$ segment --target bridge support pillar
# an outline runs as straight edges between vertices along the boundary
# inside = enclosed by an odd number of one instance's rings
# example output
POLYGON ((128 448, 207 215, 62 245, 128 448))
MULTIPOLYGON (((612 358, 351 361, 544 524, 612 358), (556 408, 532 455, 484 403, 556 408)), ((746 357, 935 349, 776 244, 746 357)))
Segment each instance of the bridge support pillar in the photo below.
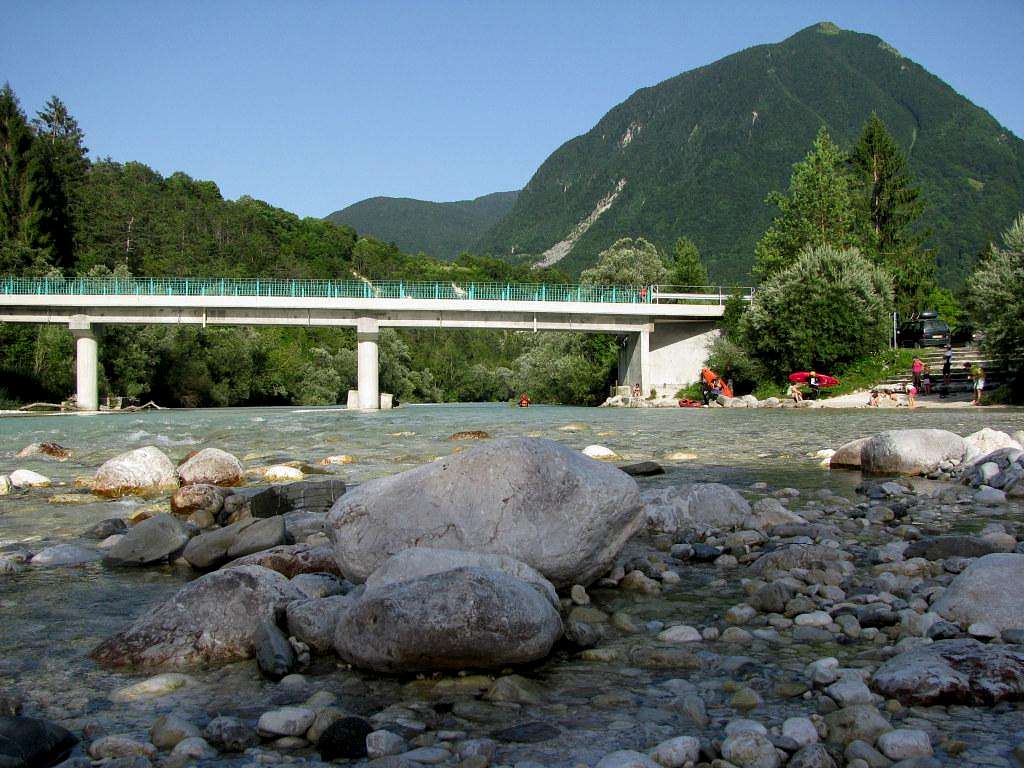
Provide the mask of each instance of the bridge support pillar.
POLYGON ((98 377, 98 346, 93 327, 87 317, 75 316, 69 321, 69 328, 76 339, 76 397, 79 410, 95 411, 99 409, 97 381, 98 377))
POLYGON ((627 337, 625 347, 619 352, 618 375, 620 385, 631 387, 635 385, 639 385, 644 397, 648 397, 650 390, 650 344, 651 330, 644 330, 637 333, 631 334, 627 337))
POLYGON ((377 320, 372 318, 358 318, 357 323, 357 362, 358 402, 360 410, 376 410, 380 408, 379 378, 379 355, 378 351, 379 325, 377 320))

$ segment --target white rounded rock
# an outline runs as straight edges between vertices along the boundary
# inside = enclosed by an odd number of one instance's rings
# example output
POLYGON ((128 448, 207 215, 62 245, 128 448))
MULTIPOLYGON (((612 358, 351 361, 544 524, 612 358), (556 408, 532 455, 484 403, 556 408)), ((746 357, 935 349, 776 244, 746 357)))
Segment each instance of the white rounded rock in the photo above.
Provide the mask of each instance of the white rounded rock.
POLYGON ((680 736, 660 743, 648 753, 654 761, 665 768, 681 768, 687 763, 697 763, 699 759, 700 747, 700 740, 693 736, 680 736))
POLYGON ((791 717, 784 721, 782 725, 782 735, 793 740, 802 748, 817 743, 819 739, 818 731, 813 722, 808 717, 791 717))
POLYGON ((303 736, 315 720, 316 714, 314 710, 305 707, 290 706, 268 711, 260 716, 257 727, 258 731, 263 735, 276 736, 303 736))
POLYGON ((263 478, 269 482, 288 482, 304 479, 304 473, 299 469, 285 465, 275 465, 267 468, 263 471, 263 478))
POLYGON ((879 735, 877 742, 877 747, 887 758, 896 761, 919 757, 928 757, 933 753, 929 736, 925 731, 914 729, 896 729, 879 735))
POLYGON ((10 484, 16 488, 48 487, 51 483, 50 478, 31 470, 21 469, 17 469, 12 472, 9 477, 10 484))
POLYGON ((667 628, 658 634, 657 638, 659 641, 674 644, 681 644, 697 642, 701 642, 703 638, 698 630, 692 626, 684 625, 680 625, 667 628))
POLYGON ((582 453, 591 458, 599 460, 616 460, 620 458, 614 451, 604 446, 595 444, 590 445, 583 449, 582 453))

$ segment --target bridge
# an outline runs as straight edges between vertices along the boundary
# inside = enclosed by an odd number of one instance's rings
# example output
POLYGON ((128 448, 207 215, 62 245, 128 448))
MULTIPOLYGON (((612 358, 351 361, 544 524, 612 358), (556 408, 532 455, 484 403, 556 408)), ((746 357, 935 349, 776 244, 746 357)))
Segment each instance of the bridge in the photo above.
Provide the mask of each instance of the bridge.
POLYGON ((76 383, 78 408, 97 411, 98 326, 114 324, 192 324, 204 327, 230 325, 269 325, 355 328, 357 336, 358 408, 368 410, 380 408, 378 338, 380 328, 460 328, 611 333, 625 339, 619 358, 619 382, 624 385, 639 385, 643 392, 673 390, 695 381, 727 299, 739 290, 749 300, 751 289, 658 286, 635 287, 504 283, 472 283, 204 278, 150 278, 24 277, 0 276, 0 322, 65 324, 76 338, 76 383))

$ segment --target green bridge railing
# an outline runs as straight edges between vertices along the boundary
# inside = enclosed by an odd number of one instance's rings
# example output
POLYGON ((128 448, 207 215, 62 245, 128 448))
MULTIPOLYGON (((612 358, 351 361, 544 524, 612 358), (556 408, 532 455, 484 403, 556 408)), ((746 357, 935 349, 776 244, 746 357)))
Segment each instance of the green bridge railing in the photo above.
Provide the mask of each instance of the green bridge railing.
POLYGON ((475 282, 471 283, 383 281, 259 279, 253 278, 208 278, 26 277, 0 276, 0 295, 77 296, 220 296, 254 297, 422 299, 617 303, 720 303, 737 290, 750 290, 719 287, 683 288, 675 286, 599 286, 564 284, 475 282))

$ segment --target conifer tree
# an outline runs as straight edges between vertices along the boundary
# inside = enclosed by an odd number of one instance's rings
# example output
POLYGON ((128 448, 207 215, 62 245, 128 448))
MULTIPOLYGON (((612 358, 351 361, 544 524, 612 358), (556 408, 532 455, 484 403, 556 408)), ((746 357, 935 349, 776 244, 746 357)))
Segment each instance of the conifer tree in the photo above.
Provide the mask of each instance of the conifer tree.
POLYGON ((839 249, 861 245, 862 229, 858 219, 846 155, 831 139, 826 128, 821 127, 806 159, 794 165, 787 195, 772 192, 767 199, 779 207, 780 212, 756 246, 754 274, 763 280, 793 264, 801 252, 808 247, 830 246, 839 249))
POLYGON ((10 85, 6 83, 0 90, 0 272, 15 272, 24 270, 45 271, 50 268, 51 235, 48 223, 52 215, 47 197, 50 192, 46 159, 36 151, 34 134, 10 85))
POLYGON ((673 285, 688 287, 705 287, 708 283, 708 275, 705 267, 701 260, 698 248, 690 239, 684 236, 677 239, 674 248, 673 260, 670 269, 669 279, 673 285))
POLYGON ((927 235, 915 226, 924 209, 919 189, 913 185, 906 161, 882 120, 874 112, 864 126, 860 137, 851 154, 851 160, 860 190, 860 205, 868 225, 866 252, 870 253, 877 264, 888 270, 893 279, 897 309, 906 316, 919 308, 934 286, 935 259, 933 253, 923 247, 927 235))
POLYGON ((66 267, 74 263, 77 221, 81 214, 83 190, 89 163, 86 157, 87 149, 83 144, 84 134, 75 119, 57 96, 52 96, 44 108, 33 121, 36 134, 34 151, 38 154, 41 172, 46 177, 40 181, 46 187, 45 194, 49 202, 49 215, 44 223, 52 240, 54 261, 66 267))

